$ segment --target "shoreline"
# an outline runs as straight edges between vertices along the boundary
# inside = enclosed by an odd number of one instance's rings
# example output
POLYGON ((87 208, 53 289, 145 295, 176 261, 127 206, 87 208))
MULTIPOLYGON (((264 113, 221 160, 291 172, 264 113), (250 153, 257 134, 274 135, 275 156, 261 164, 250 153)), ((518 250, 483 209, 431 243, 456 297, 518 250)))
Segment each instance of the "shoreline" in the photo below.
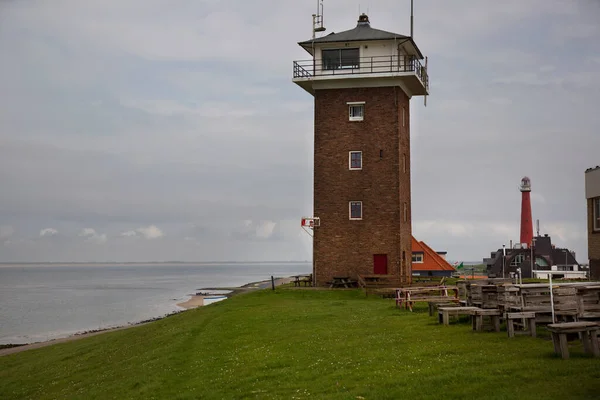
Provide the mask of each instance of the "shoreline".
MULTIPOLYGON (((167 318, 174 315, 204 306, 204 298, 211 295, 201 293, 204 291, 228 291, 228 293, 218 294, 230 299, 230 297, 255 290, 266 289, 271 287, 271 279, 262 281, 252 282, 238 287, 212 288, 207 288, 199 289, 197 293, 193 295, 189 295, 189 299, 175 305, 183 309, 163 315, 137 322, 131 322, 125 325, 113 327, 88 330, 74 333, 67 336, 38 342, 7 344, 0 345, 0 356, 2 356, 61 343, 77 340, 105 333, 136 327, 167 318)), ((292 277, 274 278, 274 286, 280 286, 294 281, 292 277)))

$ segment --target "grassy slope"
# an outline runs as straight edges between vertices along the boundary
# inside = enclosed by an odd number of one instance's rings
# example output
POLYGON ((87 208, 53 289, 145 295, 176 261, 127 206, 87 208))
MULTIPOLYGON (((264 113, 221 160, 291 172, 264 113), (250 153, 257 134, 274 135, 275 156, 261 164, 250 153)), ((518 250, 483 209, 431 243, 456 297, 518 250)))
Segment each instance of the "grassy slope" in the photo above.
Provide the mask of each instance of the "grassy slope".
POLYGON ((600 360, 583 356, 579 345, 574 345, 570 361, 554 357, 552 343, 545 338, 518 337, 509 340, 504 333, 474 333, 466 323, 442 327, 422 308, 413 313, 396 309, 392 300, 364 297, 360 291, 336 291, 290 290, 281 288, 274 292, 268 290, 235 297, 223 302, 187 312, 147 325, 12 355, 0 357, 0 399, 97 398, 169 398, 173 399, 204 398, 326 398, 353 399, 359 396, 369 399, 431 398, 536 398, 557 399, 594 398, 600 388, 600 360))

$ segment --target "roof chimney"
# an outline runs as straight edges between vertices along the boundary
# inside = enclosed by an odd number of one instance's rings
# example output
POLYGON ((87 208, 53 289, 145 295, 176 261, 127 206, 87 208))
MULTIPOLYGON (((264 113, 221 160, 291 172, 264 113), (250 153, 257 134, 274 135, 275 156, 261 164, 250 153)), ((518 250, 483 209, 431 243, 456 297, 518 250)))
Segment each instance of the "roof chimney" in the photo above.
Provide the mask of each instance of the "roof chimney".
POLYGON ((364 13, 362 13, 359 17, 358 22, 358 26, 365 25, 370 25, 369 19, 367 15, 364 13))

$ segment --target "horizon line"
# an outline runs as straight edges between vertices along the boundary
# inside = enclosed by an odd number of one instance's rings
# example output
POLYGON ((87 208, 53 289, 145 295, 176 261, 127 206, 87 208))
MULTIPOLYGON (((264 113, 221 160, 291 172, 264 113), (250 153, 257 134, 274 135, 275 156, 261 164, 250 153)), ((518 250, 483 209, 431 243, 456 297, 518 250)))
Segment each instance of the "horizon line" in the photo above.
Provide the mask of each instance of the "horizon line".
POLYGON ((282 261, 284 260, 266 261, 262 260, 236 261, 182 261, 169 260, 165 261, 0 261, 0 265, 5 264, 205 264, 228 263, 306 263, 313 262, 310 260, 290 260, 282 261))

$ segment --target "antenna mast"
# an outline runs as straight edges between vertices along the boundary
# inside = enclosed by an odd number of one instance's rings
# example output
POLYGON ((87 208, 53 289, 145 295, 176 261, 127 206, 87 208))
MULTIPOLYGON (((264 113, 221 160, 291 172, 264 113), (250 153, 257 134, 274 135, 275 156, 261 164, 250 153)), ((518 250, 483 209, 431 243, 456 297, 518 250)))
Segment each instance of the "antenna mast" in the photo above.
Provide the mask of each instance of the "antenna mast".
POLYGON ((410 33, 411 39, 414 35, 414 15, 413 11, 414 7, 413 0, 411 0, 411 7, 410 26, 410 33))
POLYGON ((323 14, 323 0, 317 0, 317 14, 313 14, 312 16, 313 20, 312 39, 315 39, 316 35, 316 32, 322 32, 326 30, 326 29, 323 24, 324 23, 323 14))

